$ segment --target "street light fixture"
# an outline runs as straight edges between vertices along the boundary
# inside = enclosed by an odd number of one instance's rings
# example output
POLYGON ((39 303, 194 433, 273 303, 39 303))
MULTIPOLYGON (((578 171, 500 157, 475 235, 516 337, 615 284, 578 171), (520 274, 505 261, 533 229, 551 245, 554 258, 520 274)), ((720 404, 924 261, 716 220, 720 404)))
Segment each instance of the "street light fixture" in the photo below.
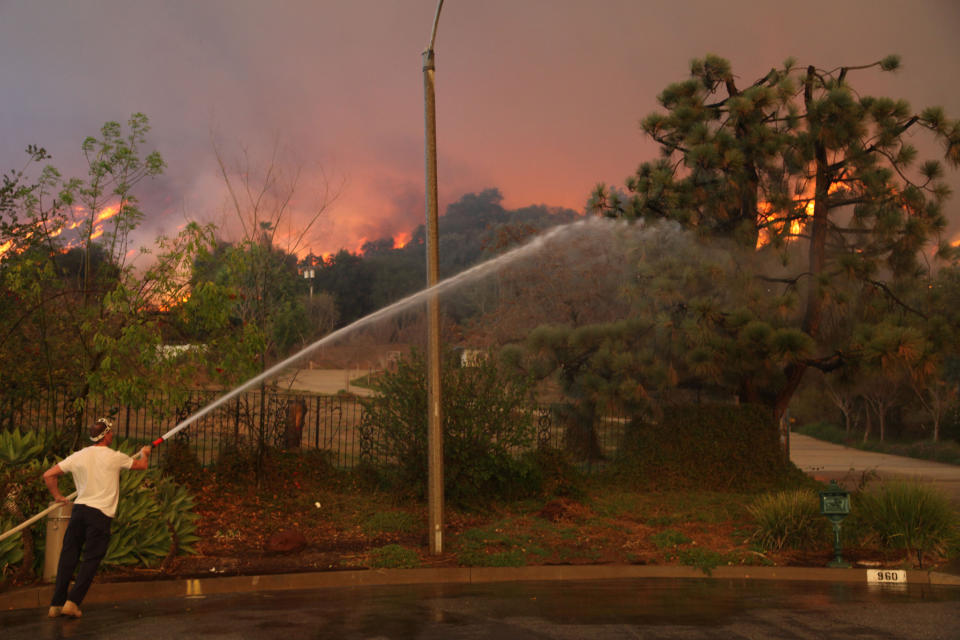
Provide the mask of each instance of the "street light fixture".
POLYGON ((309 284, 309 295, 310 299, 312 299, 315 274, 315 270, 312 266, 303 270, 303 275, 304 279, 308 280, 309 284))

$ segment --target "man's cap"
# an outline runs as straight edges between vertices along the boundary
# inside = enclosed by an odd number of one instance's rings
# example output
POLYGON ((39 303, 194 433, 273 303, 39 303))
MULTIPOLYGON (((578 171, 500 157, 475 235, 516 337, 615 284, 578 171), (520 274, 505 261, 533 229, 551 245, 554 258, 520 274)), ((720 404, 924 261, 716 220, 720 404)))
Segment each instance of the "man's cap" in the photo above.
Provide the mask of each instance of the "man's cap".
POLYGON ((111 431, 114 423, 109 419, 105 417, 102 417, 97 419, 93 426, 90 427, 90 440, 95 443, 100 442, 105 437, 107 433, 111 431))

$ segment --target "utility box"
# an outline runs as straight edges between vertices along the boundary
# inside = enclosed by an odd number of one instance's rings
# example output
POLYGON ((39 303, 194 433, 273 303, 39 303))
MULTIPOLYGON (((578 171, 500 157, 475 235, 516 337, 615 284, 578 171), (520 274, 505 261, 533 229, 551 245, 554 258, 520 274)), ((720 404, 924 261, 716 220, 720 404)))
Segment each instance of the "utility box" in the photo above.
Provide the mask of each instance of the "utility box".
POLYGON ((47 517, 43 579, 47 582, 53 582, 56 577, 59 558, 61 551, 65 532, 72 513, 73 502, 70 503, 60 503, 59 508, 53 510, 47 517))

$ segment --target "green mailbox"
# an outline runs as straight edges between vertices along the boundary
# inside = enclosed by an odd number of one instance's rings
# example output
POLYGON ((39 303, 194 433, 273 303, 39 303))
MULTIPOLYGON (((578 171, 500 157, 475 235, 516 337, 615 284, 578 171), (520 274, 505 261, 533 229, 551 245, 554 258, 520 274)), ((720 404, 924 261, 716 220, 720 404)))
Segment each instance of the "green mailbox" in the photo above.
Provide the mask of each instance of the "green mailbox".
POLYGON ((840 523, 850 512, 850 494, 841 487, 833 479, 825 491, 820 492, 820 508, 821 514, 827 517, 832 522, 834 533, 834 548, 835 558, 826 566, 837 568, 849 568, 850 564, 843 561, 841 553, 840 536, 840 523))

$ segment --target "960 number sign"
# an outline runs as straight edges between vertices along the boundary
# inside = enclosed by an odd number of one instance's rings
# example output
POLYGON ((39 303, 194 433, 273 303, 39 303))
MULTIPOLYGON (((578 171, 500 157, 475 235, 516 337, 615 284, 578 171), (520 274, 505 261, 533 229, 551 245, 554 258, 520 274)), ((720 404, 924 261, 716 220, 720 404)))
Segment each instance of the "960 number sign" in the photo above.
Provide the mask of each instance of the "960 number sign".
POLYGON ((907 581, 906 571, 900 570, 867 570, 867 581, 873 583, 890 583, 905 584, 907 581))

